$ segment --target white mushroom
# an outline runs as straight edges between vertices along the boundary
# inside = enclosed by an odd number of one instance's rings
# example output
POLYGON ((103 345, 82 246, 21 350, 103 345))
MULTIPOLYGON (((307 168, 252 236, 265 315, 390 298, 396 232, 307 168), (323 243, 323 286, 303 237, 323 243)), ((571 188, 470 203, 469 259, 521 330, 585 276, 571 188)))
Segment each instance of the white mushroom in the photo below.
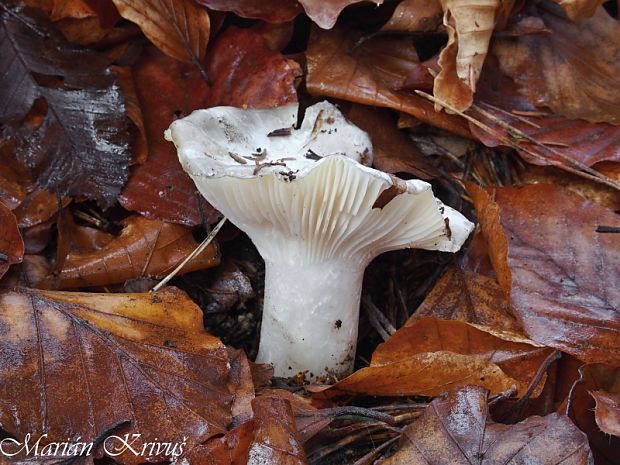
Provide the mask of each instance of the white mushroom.
POLYGON ((297 106, 289 106, 268 110, 245 110, 228 107, 220 107, 197 111, 171 125, 165 137, 175 143, 181 163, 205 198, 251 238, 264 260, 266 268, 264 305, 258 361, 273 364, 277 376, 291 376, 303 371, 312 379, 328 374, 340 377, 352 371, 356 346, 361 288, 365 268, 374 257, 386 251, 404 248, 416 248, 454 252, 459 249, 473 228, 473 224, 456 211, 436 200, 428 183, 417 180, 403 181, 363 165, 371 161, 371 143, 366 133, 349 123, 333 105, 323 102, 307 108, 301 129, 293 130, 297 115, 297 106))

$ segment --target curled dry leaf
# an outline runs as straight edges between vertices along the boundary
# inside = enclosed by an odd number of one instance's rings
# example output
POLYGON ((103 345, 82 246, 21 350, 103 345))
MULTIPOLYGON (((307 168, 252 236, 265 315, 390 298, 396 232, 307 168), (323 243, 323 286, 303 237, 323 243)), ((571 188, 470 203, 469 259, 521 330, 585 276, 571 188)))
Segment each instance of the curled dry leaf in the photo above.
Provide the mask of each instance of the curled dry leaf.
MULTIPOLYGON (((219 340, 205 333, 202 324, 202 312, 184 293, 172 287, 160 292, 147 294, 95 294, 41 291, 24 289, 1 293, 0 298, 0 331, 2 335, 0 374, 0 421, 4 431, 21 442, 28 433, 37 438, 46 433, 42 442, 64 441, 80 436, 82 442, 99 441, 113 430, 119 436, 141 434, 133 446, 139 451, 145 443, 154 441, 181 442, 186 436, 188 448, 226 430, 231 420, 231 406, 236 387, 229 382, 229 361, 227 349, 219 340)), ((116 459, 126 464, 133 465, 144 461, 144 456, 136 456, 128 448, 116 459)), ((149 459, 155 461, 170 459, 161 451, 149 459)), ((108 443, 108 450, 121 445, 108 443)))
POLYGON ((188 114, 195 109, 206 107, 209 94, 208 85, 197 70, 184 65, 162 54, 155 47, 147 47, 133 69, 137 93, 141 104, 148 145, 148 158, 144 164, 135 168, 125 188, 119 198, 120 205, 131 211, 136 211, 147 217, 175 223, 193 225, 217 221, 217 212, 203 200, 197 191, 194 184, 181 168, 173 145, 164 140, 163 133, 174 119, 188 114))
POLYGON ((426 464, 431 465, 484 463, 490 465, 503 465, 515 463, 535 463, 541 465, 589 465, 592 461, 586 436, 575 427, 567 417, 556 414, 540 417, 534 416, 516 425, 506 425, 493 422, 489 415, 486 391, 478 387, 467 387, 453 392, 445 399, 435 399, 426 409, 421 417, 404 430, 398 451, 391 457, 379 463, 383 465, 426 464))
POLYGON ((493 51, 498 57, 502 71, 512 77, 520 85, 520 91, 530 102, 538 107, 548 107, 556 114, 574 119, 582 119, 592 122, 605 122, 620 126, 620 86, 617 81, 620 74, 620 62, 617 45, 620 41, 620 23, 600 7, 592 17, 574 23, 550 11, 541 10, 540 15, 551 33, 522 36, 513 40, 507 39, 497 40, 493 51))
POLYGON ((620 448, 620 438, 617 433, 619 408, 617 399, 620 393, 620 368, 602 364, 589 364, 579 368, 579 377, 572 386, 567 401, 561 406, 560 410, 565 412, 581 430, 587 434, 596 464, 603 465, 620 465, 620 458, 617 453, 620 448), (602 393, 607 401, 611 395, 615 400, 615 404, 611 406, 609 402, 599 403, 599 398, 602 393))
POLYGON ((0 201, 0 278, 4 275, 10 266, 21 262, 24 254, 24 243, 20 234, 16 218, 12 212, 0 201))
POLYGON ((506 16, 512 7, 513 0, 440 0, 444 12, 443 23, 448 31, 448 42, 440 54, 438 63, 441 69, 440 73, 436 76, 433 91, 435 97, 451 105, 461 112, 469 108, 473 101, 473 97, 488 50, 491 36, 498 20, 498 16, 506 16))
POLYGON ((86 0, 64 0, 60 1, 54 1, 53 8, 50 14, 52 20, 67 39, 72 42, 82 45, 94 45, 106 36, 112 29, 120 17, 111 0, 99 0, 97 3, 86 0))
POLYGON ((479 326, 484 326, 515 333, 522 333, 523 329, 513 314, 502 290, 495 279, 468 271, 464 271, 456 267, 451 267, 443 275, 411 318, 410 322, 426 316, 430 316, 441 319, 462 321, 479 326))
POLYGON ((553 0, 563 7, 567 15, 572 21, 576 21, 593 16, 599 6, 603 4, 605 0, 553 0))
POLYGON ((259 19, 271 23, 283 23, 293 20, 302 10, 300 4, 295 0, 270 0, 268 3, 263 0, 237 0, 233 1, 227 0, 196 0, 196 2, 216 11, 230 11, 243 18, 259 19))
POLYGON ((205 55, 209 39, 210 23, 208 11, 193 0, 113 0, 121 16, 133 22, 139 26, 148 39, 167 55, 184 63, 196 66, 201 69, 201 62, 205 55))
POLYGON ((392 16, 388 22, 382 26, 381 32, 412 33, 435 31, 442 22, 443 11, 439 0, 405 0, 398 4, 392 16))
POLYGON ((296 81, 304 74, 296 61, 286 59, 278 52, 271 50, 261 34, 250 29, 230 27, 217 38, 210 51, 207 71, 212 83, 210 106, 219 105, 258 108, 269 108, 297 102, 296 81))
MULTIPOLYGON (((365 0, 331 0, 327 1, 321 0, 298 0, 303 7, 308 17, 320 27, 324 29, 329 29, 333 28, 341 12, 349 5, 358 3, 365 0)), ((379 5, 383 3, 383 0, 371 0, 375 5, 379 5)))
MULTIPOLYGON (((133 216, 123 222, 124 228, 119 236, 100 249, 69 253, 58 276, 59 288, 70 288, 109 285, 144 276, 158 276, 170 271, 198 246, 192 235, 192 231, 190 227, 145 218, 141 216, 133 216)), ((181 270, 184 273, 219 265, 219 252, 215 243, 211 243, 205 250, 191 261, 181 270)))
POLYGON ((538 343, 567 352, 586 362, 620 363, 620 289, 617 284, 620 278, 620 257, 618 253, 618 239, 615 235, 598 233, 598 225, 620 227, 620 221, 615 213, 561 187, 553 185, 529 185, 519 188, 513 187, 484 189, 469 185, 483 233, 488 242, 490 254, 498 280, 529 337, 538 343))
POLYGON ((295 423, 290 404, 287 400, 277 397, 257 397, 251 402, 254 415, 252 419, 227 433, 221 438, 213 439, 188 451, 189 452, 179 459, 179 463, 190 463, 194 465, 231 465, 254 464, 283 465, 306 465, 307 461, 295 427, 295 423))
POLYGON ((431 103, 416 94, 400 90, 402 86, 415 87, 413 83, 408 83, 408 78, 412 73, 426 74, 426 70, 418 61, 417 55, 411 42, 407 40, 382 37, 371 38, 355 49, 354 46, 360 35, 342 28, 336 28, 330 31, 312 30, 307 52, 307 61, 308 73, 306 79, 306 87, 311 94, 336 98, 372 106, 392 108, 410 114, 421 121, 466 137, 470 135, 469 129, 460 117, 435 112, 431 103))
POLYGON ((331 397, 345 393, 356 394, 393 396, 414 395, 437 396, 453 388, 471 384, 483 386, 495 394, 504 392, 515 386, 520 394, 524 394, 539 368, 551 351, 534 345, 524 337, 515 334, 478 327, 459 321, 446 321, 426 317, 412 321, 392 335, 388 341, 380 345, 373 354, 370 367, 361 369, 324 391, 324 395, 331 397))
POLYGON ((69 45, 47 20, 34 10, 21 6, 5 7, 0 15, 0 66, 4 71, 0 77, 0 123, 16 123, 26 117, 36 100, 44 99, 43 119, 31 130, 4 128, 16 142, 18 159, 35 173, 39 186, 60 192, 96 200, 105 207, 115 202, 118 194, 128 177, 127 167, 131 160, 129 128, 122 94, 105 58, 91 51, 75 48, 69 45), (39 82, 52 82, 49 88, 39 82))

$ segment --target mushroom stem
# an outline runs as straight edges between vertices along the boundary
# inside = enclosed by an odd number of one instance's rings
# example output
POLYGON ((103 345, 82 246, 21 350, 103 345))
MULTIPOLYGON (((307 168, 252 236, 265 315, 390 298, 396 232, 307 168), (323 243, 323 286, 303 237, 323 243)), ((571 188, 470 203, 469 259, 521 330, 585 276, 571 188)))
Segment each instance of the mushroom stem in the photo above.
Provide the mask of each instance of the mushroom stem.
POLYGON ((348 259, 314 263, 306 265, 270 261, 266 262, 265 294, 259 351, 257 362, 273 364, 276 376, 292 376, 302 371, 311 379, 327 374, 340 378, 350 373, 353 367, 357 337, 360 296, 365 263, 348 259))

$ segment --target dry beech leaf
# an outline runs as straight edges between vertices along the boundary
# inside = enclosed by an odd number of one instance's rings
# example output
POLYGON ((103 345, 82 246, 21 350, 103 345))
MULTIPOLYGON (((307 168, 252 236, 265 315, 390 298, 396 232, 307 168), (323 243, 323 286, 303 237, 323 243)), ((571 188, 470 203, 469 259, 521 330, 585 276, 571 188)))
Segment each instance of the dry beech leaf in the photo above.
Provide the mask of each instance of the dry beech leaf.
POLYGON ((55 0, 50 16, 52 20, 63 34, 69 41, 83 45, 94 45, 106 36, 112 29, 120 17, 111 0, 99 0, 97 3, 86 0, 55 0))
POLYGON ((443 11, 439 0, 405 0, 398 4, 390 20, 381 27, 381 32, 410 33, 426 32, 435 31, 442 22, 443 11))
POLYGON ((551 33, 522 36, 514 40, 497 40, 493 50, 499 60, 502 71, 513 78, 520 85, 520 91, 530 102, 538 107, 549 107, 555 114, 574 119, 583 119, 594 123, 603 122, 620 125, 620 59, 617 45, 620 41, 620 23, 600 7, 592 17, 574 23, 549 11, 540 10, 540 15, 551 33))
POLYGON ((553 0, 563 7, 567 15, 572 21, 576 21, 593 16, 598 7, 603 4, 605 0, 553 0))
POLYGON ((189 462, 193 465, 256 465, 260 464, 271 465, 306 465, 307 461, 297 433, 291 407, 288 401, 282 398, 261 396, 253 399, 252 404, 254 415, 252 419, 227 433, 221 438, 213 439, 190 450, 179 459, 179 463, 189 462))
POLYGON ((11 130, 4 128, 16 142, 18 160, 31 169, 41 187, 68 194, 97 200, 104 208, 114 203, 128 176, 128 165, 131 160, 129 125, 125 112, 124 100, 117 83, 105 57, 92 51, 72 47, 38 11, 20 6, 4 8, 0 16, 0 66, 4 71, 0 77, 0 123, 15 123, 27 116, 34 104, 43 115, 34 127, 27 125, 11 130), (49 87, 39 82, 55 81, 49 87))
POLYGON ((21 262, 24 254, 24 243, 21 236, 15 215, 0 201, 0 278, 4 275, 10 266, 21 262))
POLYGON ((461 321, 447 321, 426 317, 408 323, 377 348, 373 354, 370 367, 361 369, 330 387, 324 394, 331 397, 345 393, 356 394, 392 396, 414 395, 437 396, 453 388, 471 384, 483 386, 495 394, 509 390, 512 386, 516 386, 519 394, 523 394, 543 362, 550 354, 550 349, 534 346, 524 337, 503 331, 492 334, 490 329, 477 327, 461 321))
POLYGON ((620 391, 613 394, 603 391, 594 391, 590 393, 596 402, 595 413, 595 418, 598 426, 604 433, 620 437, 620 391))
POLYGON ((617 284, 620 279, 620 259, 617 235, 595 232, 600 225, 620 227, 620 220, 614 212, 585 199, 559 186, 538 184, 520 187, 491 188, 486 191, 476 186, 469 186, 483 233, 489 244, 490 255, 498 280, 529 337, 538 343, 567 352, 586 362, 620 363, 620 289, 617 284))
MULTIPOLYGON (((124 227, 120 235, 98 250, 84 251, 79 253, 71 252, 67 255, 64 265, 58 276, 59 288, 72 288, 105 285, 124 282, 130 279, 146 276, 158 276, 170 271, 198 246, 192 235, 192 231, 189 227, 145 218, 141 216, 132 216, 123 222, 124 227)), ((185 273, 219 265, 219 254, 217 246, 213 242, 204 251, 185 266, 181 272, 185 273)))
POLYGON ((308 73, 306 79, 306 85, 309 92, 314 95, 331 97, 371 106, 392 108, 409 114, 421 121, 465 137, 471 136, 469 130, 460 117, 435 112, 432 104, 425 99, 415 94, 400 90, 402 86, 415 87, 412 83, 407 82, 410 75, 417 72, 426 72, 425 67, 418 62, 417 55, 411 42, 407 40, 382 37, 371 38, 358 47, 353 47, 360 35, 340 27, 330 31, 313 29, 306 54, 308 73))
POLYGON ((402 172, 410 174, 422 179, 429 180, 440 175, 437 169, 427 160, 407 134, 397 128, 396 120, 389 110, 353 104, 346 114, 347 118, 370 135, 373 147, 373 166, 382 171, 390 173, 397 173, 402 172))
POLYGON ((219 105, 258 108, 269 108, 297 102, 296 80, 304 74, 296 61, 286 59, 278 52, 271 50, 261 34, 252 30, 230 27, 219 36, 209 51, 209 60, 207 70, 212 86, 210 106, 219 105))
POLYGON ((513 314, 502 290, 496 280, 470 271, 464 271, 455 266, 448 269, 443 275, 411 318, 412 322, 420 318, 429 316, 441 319, 462 321, 476 325, 490 327, 515 333, 522 333, 523 329, 513 314))
POLYGON ((620 368, 602 364, 589 364, 579 368, 579 377, 571 388, 567 401, 561 406, 560 410, 565 412, 580 429, 586 433, 597 465, 620 465, 620 457, 617 453, 620 448, 620 438, 617 434, 619 408, 617 398, 620 393, 620 368), (615 406, 608 403, 599 404, 597 397, 598 393, 605 393, 612 396, 617 400, 615 406), (612 428, 609 430, 602 430, 600 426, 612 428))
POLYGON ((487 146, 494 147, 503 144, 499 136, 514 139, 527 150, 536 153, 536 157, 520 151, 521 156, 530 163, 541 165, 557 164, 570 166, 570 159, 575 160, 590 166, 603 161, 620 161, 620 127, 604 123, 592 123, 578 119, 569 119, 538 109, 531 104, 518 92, 518 88, 512 80, 501 73, 494 62, 488 59, 481 80, 477 97, 483 109, 499 120, 510 125, 548 147, 537 146, 524 139, 515 138, 493 121, 478 112, 471 113, 477 118, 494 130, 497 134, 490 134, 470 124, 472 134, 487 146), (568 161, 559 156, 567 157, 568 161))
POLYGON ((533 416, 518 424, 508 425, 493 422, 489 415, 486 391, 478 387, 468 387, 453 392, 445 399, 435 399, 426 409, 420 418, 405 428, 401 440, 399 450, 391 457, 378 463, 385 465, 425 464, 430 465, 452 464, 459 465, 482 463, 489 465, 527 464, 532 463, 540 465, 588 465, 592 462, 586 435, 578 430, 567 417, 555 414, 543 417, 533 416))
POLYGON ((113 0, 121 16, 138 25, 149 40, 163 52, 173 58, 184 63, 200 67, 200 63, 205 56, 209 39, 210 24, 208 11, 193 0, 113 0))
MULTIPOLYGON (((162 441, 182 442, 187 437, 186 449, 224 431, 231 420, 231 409, 235 388, 229 381, 229 361, 227 349, 219 340, 203 331, 202 311, 182 292, 173 287, 156 293, 142 294, 100 294, 57 292, 23 289, 0 294, 0 331, 2 335, 0 375, 0 422, 5 432, 22 441, 27 433, 36 438, 47 432, 44 442, 62 441, 79 436, 83 442, 95 441, 113 431, 120 436, 136 433, 141 435, 134 446, 138 451, 145 442, 162 441)), ((127 465, 141 463, 145 459, 127 450, 116 459, 127 465)), ((149 458, 155 462, 169 458, 161 454, 149 458)))
MULTIPOLYGON (((359 3, 364 0, 298 0, 303 7, 308 17, 320 27, 324 29, 329 29, 333 28, 342 10, 348 6, 354 4, 359 3)), ((379 5, 383 3, 383 0, 371 0, 375 5, 379 5)))
POLYGON ((295 0, 270 0, 268 3, 263 0, 237 0, 233 1, 227 0, 196 0, 196 2, 209 8, 216 11, 230 11, 243 18, 259 19, 271 23, 283 23, 293 20, 302 10, 300 4, 295 0))
POLYGON ((147 47, 133 69, 137 92, 142 108, 148 145, 148 158, 144 164, 135 168, 119 199, 120 204, 128 210, 138 212, 147 217, 175 223, 194 225, 217 221, 216 211, 201 198, 194 184, 181 167, 174 146, 163 139, 163 133, 174 119, 184 116, 199 108, 206 108, 210 89, 196 68, 186 66, 162 54, 154 47, 147 47))
POLYGON ((444 12, 443 23, 448 31, 448 42, 440 54, 438 63, 441 70, 435 79, 433 94, 439 99, 451 105, 460 111, 464 111, 471 106, 479 77, 488 51, 490 39, 496 24, 498 16, 511 9, 513 0, 440 0, 444 12))

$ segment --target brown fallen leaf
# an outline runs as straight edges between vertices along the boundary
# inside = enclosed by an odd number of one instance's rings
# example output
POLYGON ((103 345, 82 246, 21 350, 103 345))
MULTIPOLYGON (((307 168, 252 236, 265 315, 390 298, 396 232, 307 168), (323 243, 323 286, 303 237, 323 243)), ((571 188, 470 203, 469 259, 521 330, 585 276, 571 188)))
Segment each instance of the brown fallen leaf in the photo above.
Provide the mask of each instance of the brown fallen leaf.
POLYGON ((208 11, 192 0, 113 0, 121 16, 138 25, 149 40, 167 55, 186 64, 195 66, 202 70, 202 61, 206 53, 209 38, 210 24, 208 11))
POLYGON ((52 20, 67 39, 71 42, 83 45, 95 45, 109 33, 120 18, 118 13, 111 0, 98 0, 98 4, 87 0, 55 0, 53 6, 50 16, 52 20))
POLYGON ((207 72, 212 83, 210 106, 220 105, 257 108, 268 108, 297 102, 296 82, 303 74, 298 62, 286 59, 278 52, 271 50, 261 34, 252 30, 234 27, 230 27, 220 34, 210 49, 207 72))
POLYGON ((378 37, 367 40, 358 47, 353 47, 361 36, 352 31, 339 27, 329 31, 312 30, 306 54, 308 73, 306 77, 307 90, 314 95, 331 97, 371 106, 392 108, 409 114, 423 122, 465 137, 471 136, 469 130, 463 120, 457 116, 435 112, 432 104, 418 95, 399 89, 405 85, 414 86, 406 81, 411 73, 427 70, 418 61, 416 52, 409 40, 378 37))
POLYGON ((603 391, 594 391, 590 393, 595 400, 596 404, 595 411, 595 418, 598 426, 604 433, 620 437, 620 391, 613 394, 603 391))
POLYGON ((618 79, 620 75, 620 62, 617 51, 617 45, 620 41, 620 24, 600 6, 593 16, 574 23, 544 8, 538 12, 551 33, 522 36, 512 40, 499 40, 495 42, 494 53, 498 58, 502 71, 514 79, 520 86, 520 91, 530 102, 538 107, 549 107, 555 114, 574 119, 583 119, 594 123, 603 122, 620 125, 620 87, 618 79), (598 51, 593 55, 592 50, 598 51))
POLYGON ((257 397, 251 402, 254 415, 252 419, 227 433, 221 438, 213 439, 188 451, 185 455, 180 458, 179 463, 186 461, 194 465, 237 465, 254 464, 277 465, 306 465, 307 461, 297 433, 291 407, 288 401, 282 398, 274 397, 257 397))
POLYGON ((568 17, 573 21, 577 21, 581 19, 591 17, 596 11, 599 6, 603 4, 605 0, 553 0, 563 7, 568 17))
POLYGON ((589 364, 579 368, 579 377, 575 381, 570 391, 568 398, 562 405, 558 411, 566 413, 580 429, 586 433, 597 465, 620 465, 620 457, 617 453, 620 448, 620 437, 610 435, 617 430, 617 418, 619 410, 617 404, 610 409, 609 403, 599 404, 596 393, 605 393, 617 397, 620 392, 620 368, 602 364, 589 364), (612 426, 612 430, 602 430, 601 426, 607 427, 612 426), (611 426, 606 422, 611 419, 611 426))
POLYGON ((21 262, 24 254, 24 244, 18 227, 17 220, 9 208, 0 201, 0 279, 4 275, 10 266, 21 262))
MULTIPOLYGON (((227 349, 219 340, 205 333, 202 323, 202 312, 184 293, 172 287, 160 292, 145 294, 99 294, 56 292, 22 289, 0 293, 0 332, 3 336, 0 370, 0 421, 4 431, 21 442, 28 433, 37 438, 46 433, 42 443, 80 437, 82 442, 99 441, 111 434, 122 437, 136 433, 140 435, 132 447, 139 452, 143 445, 156 440, 181 443, 186 438, 186 449, 224 432, 231 420, 231 407, 236 387, 229 383, 229 361, 227 349)), ((116 459, 127 465, 170 459, 170 452, 135 455, 127 448, 116 459)), ((113 438, 105 442, 108 452, 123 445, 113 438)), ((92 451, 96 457, 103 454, 98 444, 92 451)))
POLYGON ((488 241, 491 259, 498 279, 527 335, 536 342, 569 353, 586 362, 620 363, 620 289, 617 284, 620 278, 620 260, 617 235, 596 232, 600 225, 620 227, 620 221, 614 213, 559 186, 538 184, 516 187, 482 189, 475 186, 468 186, 477 211, 483 233, 488 241))
MULTIPOLYGON (((438 63, 441 70, 435 79, 433 93, 435 97, 451 105, 459 111, 464 111, 471 106, 476 87, 488 50, 491 36, 495 28, 500 16, 506 17, 512 8, 514 0, 440 0, 444 12, 443 23, 448 31, 448 42, 441 52, 438 63)), ((435 105, 439 111, 441 106, 435 105)))
MULTIPOLYGON (((330 0, 326 1, 316 0, 298 0, 303 7, 308 17, 323 29, 329 29, 333 28, 342 10, 350 5, 362 2, 363 0, 330 0)), ((383 0, 371 0, 375 5, 379 5, 383 3, 383 0)))
POLYGON ((434 31, 438 28, 442 21, 443 12, 440 0, 405 0, 398 4, 391 18, 381 28, 381 32, 408 33, 427 32, 434 31))
POLYGON ((542 364, 551 352, 549 349, 535 346, 524 337, 504 331, 496 331, 489 328, 479 328, 461 321, 447 321, 425 317, 410 322, 393 334, 388 341, 378 346, 373 354, 370 367, 361 369, 322 392, 330 397, 345 393, 390 396, 418 395, 437 396, 453 388, 471 384, 483 386, 495 394, 504 392, 515 386, 522 396, 542 364))
MULTIPOLYGON (((198 246, 192 235, 192 229, 185 226, 153 220, 137 215, 123 221, 124 227, 120 235, 98 250, 88 250, 80 252, 71 252, 67 255, 64 264, 57 277, 60 289, 105 285, 124 282, 141 276, 159 276, 171 270, 177 265, 198 246)), ((186 265, 182 271, 184 273, 219 265, 219 249, 213 242, 205 250, 186 265)))
POLYGON ((196 0, 196 2, 216 11, 230 11, 243 18, 259 19, 271 23, 283 23, 293 20, 302 10, 297 0, 272 0, 268 3, 263 0, 236 0, 232 2, 229 0, 196 0))
POLYGON ((435 399, 424 412, 420 418, 405 429, 401 438, 399 449, 394 455, 380 462, 381 465, 427 464, 431 465, 484 463, 490 465, 521 464, 535 463, 541 465, 589 465, 592 459, 587 439, 565 416, 553 414, 542 417, 533 416, 515 425, 496 424, 489 416, 486 391, 478 387, 466 387, 453 392, 445 399, 435 399))
POLYGON ((217 221, 218 213, 201 198, 194 184, 181 167, 173 145, 163 139, 163 133, 174 119, 187 115, 196 109, 207 107, 209 87, 197 70, 186 66, 162 54, 155 47, 147 47, 133 69, 136 88, 141 105, 148 143, 148 158, 144 164, 135 168, 125 188, 119 197, 120 205, 131 211, 136 211, 147 217, 180 224, 194 225, 217 221))
POLYGON ((373 166, 382 171, 390 173, 397 173, 402 172, 410 174, 422 179, 428 180, 439 176, 439 172, 425 157, 417 148, 413 141, 402 131, 397 128, 396 119, 387 110, 354 104, 346 113, 346 117, 369 134, 373 145, 373 166))
POLYGON ((247 300, 254 298, 256 295, 252 287, 251 282, 247 275, 237 267, 233 261, 229 260, 225 260, 201 285, 204 289, 208 291, 203 307, 207 313, 228 311, 233 308, 238 308, 243 309, 247 300))
POLYGON ((513 314, 502 290, 495 279, 468 271, 464 271, 455 266, 448 269, 436 284, 423 302, 412 316, 409 324, 418 319, 428 316, 446 320, 462 321, 476 325, 489 327, 515 333, 522 333, 523 329, 513 314))

